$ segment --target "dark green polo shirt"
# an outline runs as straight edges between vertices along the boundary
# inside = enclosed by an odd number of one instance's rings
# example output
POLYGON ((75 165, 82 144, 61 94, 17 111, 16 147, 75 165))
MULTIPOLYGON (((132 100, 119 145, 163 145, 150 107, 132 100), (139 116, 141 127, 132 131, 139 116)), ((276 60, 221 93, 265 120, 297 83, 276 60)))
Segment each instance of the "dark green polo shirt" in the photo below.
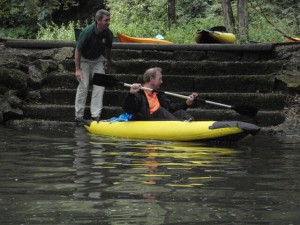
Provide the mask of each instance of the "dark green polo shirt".
POLYGON ((87 59, 93 60, 96 59, 102 55, 105 57, 105 48, 112 48, 113 36, 113 34, 110 29, 104 30, 103 32, 99 32, 96 27, 96 23, 93 23, 82 30, 79 36, 76 47, 80 51, 82 56, 87 59))

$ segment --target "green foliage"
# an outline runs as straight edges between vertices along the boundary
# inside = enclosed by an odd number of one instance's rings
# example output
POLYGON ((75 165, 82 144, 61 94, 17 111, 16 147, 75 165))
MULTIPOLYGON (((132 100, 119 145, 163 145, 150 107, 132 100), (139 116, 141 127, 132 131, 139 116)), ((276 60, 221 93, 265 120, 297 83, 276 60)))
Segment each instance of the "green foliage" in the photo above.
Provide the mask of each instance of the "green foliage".
POLYGON ((156 35, 161 34, 165 39, 174 43, 179 43, 184 44, 195 43, 194 37, 196 33, 196 31, 200 29, 200 30, 205 29, 222 24, 222 16, 217 17, 210 17, 203 19, 196 19, 187 23, 181 24, 177 24, 173 25, 169 31, 165 23, 157 23, 149 25, 149 23, 140 23, 130 24, 126 27, 121 24, 111 23, 111 29, 115 35, 119 32, 132 36, 141 37, 146 37, 155 38, 156 35))
POLYGON ((177 43, 194 43, 194 35, 198 29, 207 29, 213 26, 223 24, 221 15, 213 15, 209 9, 213 1, 211 0, 202 1, 194 0, 192 1, 188 0, 176 1, 176 5, 177 23, 172 26, 169 31, 168 25, 167 10, 167 0, 106 0, 106 4, 110 10, 112 17, 110 29, 115 33, 120 32, 131 36, 142 37, 150 37, 154 38, 157 34, 161 34, 167 40, 177 43))
MULTIPOLYGON (((168 0, 106 0, 105 2, 110 11, 112 15, 112 21, 115 23, 121 23, 126 26, 132 24, 142 24, 149 23, 154 25, 157 24, 161 25, 166 26, 168 21, 167 10, 168 0)), ((176 1, 176 14, 177 20, 179 24, 183 24, 191 22, 198 18, 205 18, 211 6, 212 6, 213 0, 205 0, 201 1, 197 0, 182 0, 180 1, 176 1)))
POLYGON ((290 13, 285 13, 291 10, 291 8, 296 8, 300 9, 300 2, 295 2, 291 1, 289 2, 285 2, 281 0, 251 0, 249 6, 249 33, 250 41, 267 42, 281 42, 285 39, 282 34, 275 29, 282 31, 285 35, 291 36, 300 35, 299 27, 300 23, 297 24, 297 20, 300 22, 300 18, 298 14, 290 13), (270 4, 266 4, 267 1, 270 4))
MULTIPOLYGON (((176 7, 177 23, 169 30, 167 26, 167 0, 163 0, 143 1, 142 5, 139 0, 106 0, 107 4, 110 8, 112 15, 112 20, 111 29, 115 32, 120 32, 131 36, 144 37, 154 37, 158 34, 162 34, 166 39, 175 43, 194 43, 194 35, 197 30, 208 29, 214 26, 223 25, 223 15, 221 5, 218 0, 207 0, 203 1, 193 0, 186 0, 176 1, 176 7)), ((265 13, 270 20, 275 24, 277 28, 292 36, 300 33, 299 25, 300 13, 295 13, 300 7, 300 2, 295 0, 290 1, 274 0, 249 0, 249 40, 255 42, 283 42, 283 35, 276 31, 272 25, 263 17, 262 13, 265 13), (261 9, 257 6, 261 6, 261 9)), ((237 8, 236 1, 232 1, 232 5, 235 18, 237 14, 237 8)))
MULTIPOLYGON (((283 3, 278 3, 278 6, 280 7, 276 7, 275 15, 282 15, 279 17, 276 16, 276 18, 281 19, 283 20, 285 25, 280 27, 283 31, 287 27, 289 28, 287 32, 288 32, 289 35, 293 36, 300 36, 300 1, 296 0, 292 0, 287 2, 289 3, 285 6, 287 7, 281 7, 283 3)), ((279 24, 283 25, 282 23, 279 24)))
POLYGON ((181 1, 176 1, 176 9, 177 19, 181 22, 189 22, 193 20, 195 18, 205 17, 209 9, 213 4, 213 0, 205 0, 201 1, 197 0, 179 0, 181 1))
POLYGON ((115 23, 121 23, 125 26, 132 24, 135 24, 147 22, 154 23, 158 22, 159 24, 167 22, 167 13, 166 15, 167 8, 167 4, 166 0, 106 0, 106 4, 110 11, 112 15, 112 21, 115 23))
POLYGON ((0 28, 0 38, 13 38, 24 39, 30 36, 30 31, 26 26, 22 26, 22 25, 16 28, 0 28))
POLYGON ((19 23, 26 24, 32 24, 38 21, 41 23, 51 17, 51 14, 56 10, 61 8, 67 11, 70 7, 78 5, 78 0, 54 0, 50 1, 36 0, 0 0, 0 24, 5 27, 18 26, 19 23))
MULTIPOLYGON (((167 10, 168 0, 106 0, 105 2, 107 7, 111 13, 111 23, 110 27, 116 37, 118 32, 137 37, 155 37, 158 33, 174 43, 195 43, 194 36, 197 30, 208 29, 214 26, 223 25, 223 13, 219 0, 176 0, 176 18, 177 22, 169 28, 167 10)), ((3 27, 11 27, 15 23, 24 25, 19 27, 14 30, 6 28, 0 28, 2 38, 23 38, 31 33, 28 24, 34 26, 38 23, 38 33, 37 38, 42 39, 50 39, 75 40, 74 33, 74 27, 81 28, 85 27, 88 23, 71 22, 67 25, 63 25, 59 26, 51 22, 51 14, 59 8, 67 9, 78 4, 79 0, 55 0, 51 1, 31 0, 0 0, 0 17, 3 27)), ((248 9, 249 13, 249 40, 257 42, 279 42, 283 41, 283 35, 276 31, 272 25, 266 20, 265 15, 279 29, 288 35, 296 37, 300 35, 300 15, 299 17, 300 2, 296 0, 248 0, 249 5, 248 9)), ((236 20, 237 10, 236 1, 232 1, 233 12, 236 20)))
MULTIPOLYGON (((274 19, 281 20, 285 20, 287 26, 292 29, 292 33, 298 36, 300 35, 300 1, 298 0, 268 0, 269 5, 273 6, 272 7, 271 11, 275 17, 274 19)), ((262 7, 266 4, 261 3, 262 7)), ((283 28, 286 29, 285 25, 283 28)))
POLYGON ((74 22, 71 21, 67 26, 63 25, 59 26, 53 23, 47 24, 44 26, 39 24, 39 28, 40 28, 37 34, 37 39, 48 40, 67 40, 74 41, 75 39, 74 26, 74 22))

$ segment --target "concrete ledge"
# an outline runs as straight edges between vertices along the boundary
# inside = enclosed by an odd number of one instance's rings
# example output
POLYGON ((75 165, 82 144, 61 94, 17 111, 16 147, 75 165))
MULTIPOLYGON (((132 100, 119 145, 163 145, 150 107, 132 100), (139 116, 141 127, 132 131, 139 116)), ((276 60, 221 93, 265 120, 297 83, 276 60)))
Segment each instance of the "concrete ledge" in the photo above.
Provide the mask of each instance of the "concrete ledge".
MULTIPOLYGON (((178 50, 199 51, 250 51, 248 52, 256 51, 260 52, 269 51, 273 51, 275 47, 279 46, 294 45, 299 45, 300 42, 296 42, 284 43, 286 42, 278 43, 261 43, 239 44, 148 44, 130 43, 126 43, 115 42, 113 45, 113 49, 120 49, 143 50, 161 50, 174 51, 178 50)), ((49 48, 72 47, 76 47, 76 41, 51 40, 46 40, 24 39, 0 39, 0 40, 4 45, 5 47, 22 48, 37 48, 45 49, 49 48)))
MULTIPOLYGON (((121 43, 117 42, 113 44, 113 49, 121 49, 144 50, 165 50, 170 51, 181 50, 204 51, 261 51, 259 52, 266 51, 273 51, 274 43, 266 43, 244 44, 149 44, 127 43, 121 43)), ((50 48, 71 47, 75 47, 76 43, 75 41, 44 40, 24 39, 2 39, 2 42, 4 42, 5 47, 22 48, 36 48, 45 49, 50 48)))
POLYGON ((172 51, 179 50, 200 51, 272 51, 273 49, 273 45, 272 43, 254 44, 147 44, 125 43, 114 43, 113 48, 116 49, 124 49, 145 50, 165 50, 172 51))
POLYGON ((74 47, 76 46, 76 42, 72 41, 68 41, 50 40, 44 40, 24 39, 6 39, 3 41, 5 47, 20 48, 25 48, 44 49, 54 48, 69 47, 74 47))
POLYGON ((71 128, 75 128, 77 125, 77 123, 75 122, 52 121, 51 120, 31 119, 25 119, 21 120, 11 120, 6 122, 5 125, 5 126, 9 128, 24 129, 33 129, 52 130, 58 131, 61 130, 66 130, 71 128))

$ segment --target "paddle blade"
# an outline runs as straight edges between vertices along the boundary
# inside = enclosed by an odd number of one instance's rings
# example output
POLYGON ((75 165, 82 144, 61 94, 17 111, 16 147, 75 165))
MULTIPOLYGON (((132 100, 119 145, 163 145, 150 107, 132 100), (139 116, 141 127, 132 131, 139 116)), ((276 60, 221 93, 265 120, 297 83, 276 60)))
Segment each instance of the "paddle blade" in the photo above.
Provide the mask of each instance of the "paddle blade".
POLYGON ((119 84, 123 84, 124 83, 117 80, 117 79, 109 75, 102 74, 98 73, 94 73, 93 80, 92 78, 92 83, 95 85, 108 87, 115 86, 119 84))
POLYGON ((236 111, 238 113, 242 115, 243 115, 250 117, 255 117, 258 111, 258 108, 250 106, 233 106, 232 109, 236 111))

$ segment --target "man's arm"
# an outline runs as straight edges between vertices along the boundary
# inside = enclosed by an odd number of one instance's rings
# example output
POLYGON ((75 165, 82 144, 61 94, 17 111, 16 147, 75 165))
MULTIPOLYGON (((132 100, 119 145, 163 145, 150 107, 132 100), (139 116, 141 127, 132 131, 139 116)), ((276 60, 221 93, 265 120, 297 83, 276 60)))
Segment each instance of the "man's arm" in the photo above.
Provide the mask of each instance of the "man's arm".
POLYGON ((75 64, 75 75, 77 80, 79 81, 83 79, 83 74, 82 72, 80 63, 81 55, 80 51, 76 48, 75 51, 75 60, 74 58, 75 64))
POLYGON ((106 73, 110 73, 111 66, 112 60, 112 52, 111 48, 106 48, 106 55, 107 61, 105 65, 105 71, 106 73))
POLYGON ((105 73, 110 73, 111 66, 112 62, 112 53, 113 37, 113 33, 108 28, 108 33, 107 40, 108 38, 108 43, 106 43, 105 54, 107 61, 105 64, 105 73))
POLYGON ((137 113, 138 110, 137 101, 134 94, 131 94, 129 91, 126 96, 123 102, 122 109, 127 113, 132 114, 137 113))

